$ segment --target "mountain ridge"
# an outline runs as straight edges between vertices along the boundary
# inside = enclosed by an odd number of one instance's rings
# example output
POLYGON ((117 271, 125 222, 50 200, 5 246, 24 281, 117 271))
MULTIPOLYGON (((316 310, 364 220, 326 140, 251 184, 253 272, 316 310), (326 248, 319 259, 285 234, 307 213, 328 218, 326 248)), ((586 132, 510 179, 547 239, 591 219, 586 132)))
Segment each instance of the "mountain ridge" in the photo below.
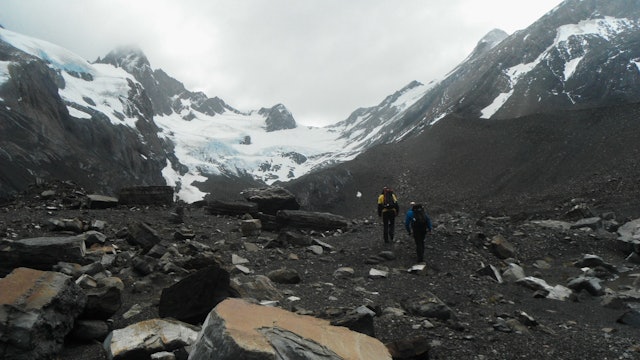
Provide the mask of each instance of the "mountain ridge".
MULTIPOLYGON (((282 104, 245 112, 234 108, 219 97, 191 91, 160 69, 153 70, 143 52, 137 47, 122 47, 91 63, 60 47, 5 30, 0 33, 3 65, 0 69, 0 95, 7 111, 19 113, 28 129, 40 137, 55 134, 44 142, 16 143, 15 138, 35 139, 24 135, 20 127, 5 125, 1 147, 25 155, 30 150, 47 155, 49 163, 64 165, 65 172, 58 171, 55 165, 46 168, 33 156, 23 156, 23 162, 10 164, 18 170, 20 181, 7 181, 0 189, 0 193, 10 194, 41 177, 59 177, 78 169, 74 177, 112 193, 124 183, 151 184, 164 183, 175 187, 178 198, 188 202, 200 200, 206 196, 235 196, 241 189, 234 186, 281 184, 353 159, 372 149, 389 144, 398 144, 421 135, 449 116, 478 121, 512 119, 549 112, 622 105, 640 101, 640 51, 636 45, 640 39, 640 23, 628 18, 640 13, 640 6, 596 0, 567 0, 525 29, 508 36, 500 30, 493 30, 481 39, 470 55, 443 78, 424 84, 414 81, 387 97, 379 105, 356 109, 347 119, 323 128, 301 127, 296 124, 294 115, 282 104), (25 70, 46 75, 38 84, 20 79, 25 70), (120 178, 109 175, 97 182, 90 180, 102 172, 126 174, 120 178), (78 148, 87 153, 75 158, 68 148, 78 148), (26 103, 21 96, 33 98, 35 93, 42 98, 26 103), (221 194, 217 188, 228 185, 229 195, 221 194), (104 150, 91 149, 95 144, 104 144, 104 150), (64 139, 67 130, 76 139, 64 139), (52 126, 37 127, 38 120, 52 126)), ((1 160, 8 164, 16 156, 6 151, 1 160)))

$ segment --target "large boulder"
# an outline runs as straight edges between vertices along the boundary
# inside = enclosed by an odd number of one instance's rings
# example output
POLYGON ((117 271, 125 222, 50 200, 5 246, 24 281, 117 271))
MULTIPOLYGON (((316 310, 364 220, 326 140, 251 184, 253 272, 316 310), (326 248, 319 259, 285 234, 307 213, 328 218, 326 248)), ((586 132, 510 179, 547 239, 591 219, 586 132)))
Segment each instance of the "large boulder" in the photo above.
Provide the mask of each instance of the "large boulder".
POLYGON ((159 309, 159 315, 162 317, 170 317, 193 324, 197 324, 202 322, 210 311, 220 302, 229 297, 235 297, 239 296, 236 290, 230 287, 230 274, 225 270, 215 265, 200 270, 186 277, 177 283, 163 290, 161 294, 159 309))
POLYGON ((291 228, 309 229, 321 231, 343 229, 348 228, 349 220, 342 216, 323 212, 314 212, 298 210, 279 210, 276 215, 276 222, 279 228, 291 228))
POLYGON ((618 239, 618 244, 621 250, 628 253, 633 252, 640 253, 640 219, 635 219, 624 224, 618 228, 617 232, 619 236, 618 239))
POLYGON ((119 189, 118 202, 125 205, 172 205, 174 201, 174 189, 169 186, 138 186, 119 189))
POLYGON ((515 250, 514 246, 501 235, 495 235, 491 240, 490 245, 490 249, 494 254, 496 256, 501 259, 505 259, 510 258, 515 256, 515 250))
POLYGON ((300 205, 295 198, 295 197, 290 191, 278 186, 270 186, 272 187, 247 189, 242 192, 245 199, 258 205, 258 211, 274 215, 280 210, 296 210, 300 209, 300 205))
POLYGON ((333 326, 326 320, 297 314, 278 308, 251 304, 241 299, 227 299, 216 306, 207 317, 196 342, 193 346, 189 359, 193 360, 216 359, 220 360, 235 359, 271 360, 276 359, 321 359, 325 360, 362 359, 375 360, 392 358, 388 350, 379 340, 340 326, 333 326))
POLYGON ((108 335, 103 344, 109 359, 133 360, 140 359, 149 359, 152 354, 165 351, 172 351, 193 344, 197 337, 199 329, 191 325, 171 319, 152 319, 133 324, 121 329, 114 330, 108 335))
POLYGON ((284 299, 284 295, 280 291, 268 277, 264 275, 255 275, 251 276, 241 275, 231 279, 231 286, 240 294, 242 298, 250 298, 259 301, 276 301, 280 302, 284 299))
POLYGON ((419 359, 429 359, 430 339, 425 336, 416 336, 418 337, 400 339, 386 344, 387 347, 392 355, 394 360, 401 360, 408 359, 406 360, 419 359))
POLYGON ((140 246, 143 250, 145 252, 149 251, 156 244, 160 243, 161 239, 157 231, 148 224, 144 222, 139 221, 135 221, 128 225, 128 232, 127 241, 133 245, 140 246))
POLYGON ((82 290, 69 276, 56 272, 47 272, 26 268, 18 268, 0 280, 0 358, 17 360, 50 359, 62 349, 65 337, 72 329, 75 320, 84 309, 86 297, 82 290))
POLYGON ((86 251, 85 243, 82 237, 48 237, 28 238, 17 240, 0 240, 0 275, 6 275, 13 269, 19 267, 27 267, 35 269, 49 271, 56 264, 61 261, 73 263, 85 263, 84 259, 86 251))
POLYGON ((103 195, 95 194, 88 194, 87 197, 87 208, 92 209, 103 209, 112 208, 118 206, 118 199, 113 197, 103 195))
POLYGON ((105 320, 111 317, 120 309, 122 302, 122 298, 121 294, 124 289, 124 284, 120 278, 114 277, 98 278, 96 287, 84 289, 84 291, 87 296, 87 302, 82 317, 92 319, 101 319, 105 320))
POLYGON ((408 298, 403 301, 402 306, 406 311, 413 315, 422 317, 438 319, 444 321, 457 318, 454 311, 435 295, 429 292, 426 292, 416 297, 408 298))
POLYGON ((252 216, 257 216, 258 212, 258 204, 253 202, 243 201, 231 201, 211 200, 206 203, 205 209, 208 214, 215 215, 228 215, 235 216, 249 214, 252 216))

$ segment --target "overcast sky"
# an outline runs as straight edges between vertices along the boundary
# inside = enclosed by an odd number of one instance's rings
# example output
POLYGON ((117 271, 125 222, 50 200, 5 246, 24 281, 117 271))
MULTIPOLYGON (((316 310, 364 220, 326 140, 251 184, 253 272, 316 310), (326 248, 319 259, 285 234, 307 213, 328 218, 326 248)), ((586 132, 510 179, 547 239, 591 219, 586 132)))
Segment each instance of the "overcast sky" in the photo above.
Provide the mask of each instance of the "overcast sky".
POLYGON ((289 109, 300 124, 323 125, 346 119, 356 108, 376 105, 386 97, 414 80, 424 83, 440 79, 466 57, 485 34, 496 27, 510 33, 525 28, 559 4, 560 0, 167 0, 3 0, 0 4, 0 24, 7 29, 55 43, 72 51, 91 61, 122 45, 137 45, 144 51, 154 69, 160 68, 181 82, 191 91, 202 91, 210 97, 218 96, 232 106, 245 111, 282 103, 289 109))

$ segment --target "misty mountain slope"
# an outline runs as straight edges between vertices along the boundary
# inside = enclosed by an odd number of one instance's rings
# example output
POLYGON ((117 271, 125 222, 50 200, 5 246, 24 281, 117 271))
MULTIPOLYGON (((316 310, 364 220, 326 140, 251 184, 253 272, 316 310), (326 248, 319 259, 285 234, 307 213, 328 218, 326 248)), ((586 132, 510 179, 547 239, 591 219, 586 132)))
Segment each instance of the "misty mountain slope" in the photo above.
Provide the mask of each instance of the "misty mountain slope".
POLYGON ((474 120, 453 116, 443 119, 421 135, 398 144, 378 146, 349 162, 290 182, 287 187, 299 197, 304 205, 322 211, 329 211, 352 216, 375 215, 375 200, 383 186, 390 186, 396 190, 404 212, 409 201, 424 201, 435 212, 483 208, 498 212, 532 210, 543 204, 550 208, 573 197, 584 197, 597 199, 603 207, 614 206, 618 209, 640 214, 640 207, 628 201, 629 194, 640 195, 640 184, 636 181, 640 175, 640 166, 637 162, 640 149, 636 134, 640 134, 640 103, 621 106, 533 115, 521 118, 490 121, 474 120))
POLYGON ((144 116, 152 108, 141 94, 141 89, 126 78, 100 76, 100 71, 80 58, 54 45, 2 30, 0 45, 3 75, 0 90, 2 105, 0 109, 0 160, 3 181, 0 190, 4 194, 23 188, 39 179, 52 177, 90 183, 107 191, 113 191, 129 182, 154 182, 161 181, 159 174, 160 166, 164 161, 164 144, 154 135, 157 130, 153 124, 144 121, 144 116), (83 87, 84 79, 95 81, 96 85, 88 91, 83 87), (108 100, 104 98, 104 94, 111 94, 108 100))
POLYGON ((421 108, 418 112, 410 115, 413 120, 432 124, 445 115, 455 113, 468 118, 513 118, 535 113, 586 107, 613 105, 640 101, 640 70, 638 66, 640 55, 638 44, 640 33, 640 4, 633 2, 594 0, 567 0, 525 29, 503 38, 496 33, 488 37, 494 40, 490 48, 480 52, 485 41, 480 42, 474 52, 428 92, 413 106, 421 108))
MULTIPOLYGON (((4 61, 0 65, 0 81, 2 100, 8 110, 24 114, 27 127, 17 127, 6 133, 5 149, 15 149, 16 154, 31 149, 39 153, 51 153, 52 172, 30 160, 14 164, 21 181, 7 181, 3 194, 22 189, 38 177, 49 177, 80 180, 83 185, 98 185, 105 191, 112 192, 123 183, 138 184, 167 184, 175 187, 178 198, 188 202, 200 200, 208 194, 218 193, 219 184, 242 184, 256 186, 289 180, 318 169, 351 159, 374 144, 388 142, 395 134, 382 136, 368 127, 352 129, 362 125, 362 121, 333 128, 298 127, 292 113, 282 104, 244 112, 231 107, 218 97, 210 98, 200 92, 192 92, 160 69, 153 70, 148 59, 140 49, 133 47, 118 48, 92 63, 59 46, 0 28, 4 61), (60 144, 79 143, 66 159, 61 147, 26 144, 18 145, 10 139, 27 137, 19 132, 31 127, 33 132, 47 131, 40 135, 60 144), (26 68, 25 62, 39 66, 51 79, 37 82, 50 85, 47 92, 38 91, 36 82, 22 82, 16 87, 18 72, 11 69, 26 68), (108 173, 123 166, 124 176, 114 185, 110 176, 98 183, 90 179, 85 170, 90 167, 103 168, 108 173), (28 93, 38 101, 49 103, 58 110, 39 112, 44 118, 30 116, 38 107, 24 101, 20 94, 28 93), (58 127, 55 133, 40 124, 41 120, 48 124, 62 121, 79 127, 58 127), (129 169, 131 165, 144 171, 143 175, 129 169), (87 161, 84 157, 93 152, 97 157, 87 161), (112 144, 103 136, 113 136, 112 144), (140 164, 149 160, 147 168, 140 164), (40 169, 37 174, 28 168, 40 169), (65 172, 57 171, 64 166, 65 172)), ((414 83, 389 97, 376 110, 376 126, 393 124, 391 119, 419 99, 421 85, 414 83)), ((15 154, 6 153, 6 158, 12 158, 15 154)))
POLYGON ((638 125, 636 104, 640 101, 640 48, 638 44, 640 3, 593 0, 567 0, 526 29, 506 37, 497 30, 481 41, 469 57, 440 81, 430 87, 421 98, 395 120, 399 123, 411 123, 414 129, 422 129, 420 136, 392 145, 375 147, 347 164, 293 181, 290 185, 311 207, 349 213, 366 213, 383 185, 394 186, 406 201, 418 197, 448 208, 462 208, 480 203, 487 207, 524 205, 528 200, 593 194, 606 201, 630 208, 611 188, 636 194, 638 170, 636 166, 638 125), (367 168, 368 163, 385 170, 378 172, 367 168), (409 156, 417 151, 424 156, 409 156))
MULTIPOLYGON (((357 109, 346 119, 326 128, 298 127, 292 113, 282 104, 244 112, 234 108, 221 99, 190 90, 160 69, 154 70, 144 53, 136 47, 120 47, 92 64, 62 47, 0 28, 0 105, 4 106, 1 160, 16 175, 1 174, 0 197, 17 192, 40 178, 73 179, 102 192, 112 193, 123 184, 133 185, 166 184, 176 187, 177 198, 191 203, 209 194, 219 196, 221 187, 235 192, 241 184, 255 186, 284 183, 351 160, 378 146, 415 141, 416 136, 428 142, 429 164, 441 164, 435 153, 449 159, 463 145, 452 140, 471 131, 480 132, 487 119, 506 127, 495 120, 553 116, 555 112, 621 105, 640 102, 640 3, 597 0, 567 0, 527 28, 510 35, 495 29, 482 38, 469 56, 442 79, 424 84, 414 81, 385 98, 379 105, 357 109), (446 126, 438 124, 445 118, 465 119, 469 124, 446 126)), ((471 173, 452 178, 437 175, 434 180, 452 184, 455 191, 486 190, 482 183, 469 183, 470 189, 457 182, 494 175, 491 187, 511 191, 511 172, 538 166, 524 155, 507 162, 524 161, 506 170, 487 161, 481 169, 461 151, 455 163, 468 164, 471 173)), ((337 168, 324 183, 307 185, 316 193, 312 197, 329 199, 328 208, 340 202, 336 191, 349 182, 351 174, 337 168)), ((488 160, 500 159, 489 146, 510 148, 510 155, 532 152, 545 144, 523 138, 519 144, 523 149, 497 138, 475 150, 493 155, 488 160)), ((567 135, 567 142, 575 136, 542 121, 549 129, 548 139, 567 135)), ((549 160, 561 166, 573 166, 559 157, 549 160)), ((552 186, 556 175, 543 175, 552 186)), ((407 177, 418 171, 407 167, 407 177)), ((584 130, 575 125, 576 137, 584 130)), ((562 151, 583 151, 578 147, 562 151)), ((401 151, 389 146, 390 152, 401 151)))

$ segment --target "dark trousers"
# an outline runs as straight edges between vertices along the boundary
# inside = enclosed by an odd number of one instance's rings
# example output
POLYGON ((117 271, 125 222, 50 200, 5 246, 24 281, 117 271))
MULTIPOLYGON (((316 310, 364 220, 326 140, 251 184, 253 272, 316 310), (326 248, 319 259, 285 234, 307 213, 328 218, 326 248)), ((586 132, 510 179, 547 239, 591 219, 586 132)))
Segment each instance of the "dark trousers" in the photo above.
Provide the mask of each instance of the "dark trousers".
POLYGON ((388 243, 394 239, 395 223, 395 219, 396 215, 394 210, 391 210, 382 212, 383 228, 383 233, 384 243, 388 243))
POLYGON ((422 231, 414 231, 413 234, 414 239, 416 246, 417 263, 418 262, 424 262, 425 240, 426 236, 426 232, 422 231))

